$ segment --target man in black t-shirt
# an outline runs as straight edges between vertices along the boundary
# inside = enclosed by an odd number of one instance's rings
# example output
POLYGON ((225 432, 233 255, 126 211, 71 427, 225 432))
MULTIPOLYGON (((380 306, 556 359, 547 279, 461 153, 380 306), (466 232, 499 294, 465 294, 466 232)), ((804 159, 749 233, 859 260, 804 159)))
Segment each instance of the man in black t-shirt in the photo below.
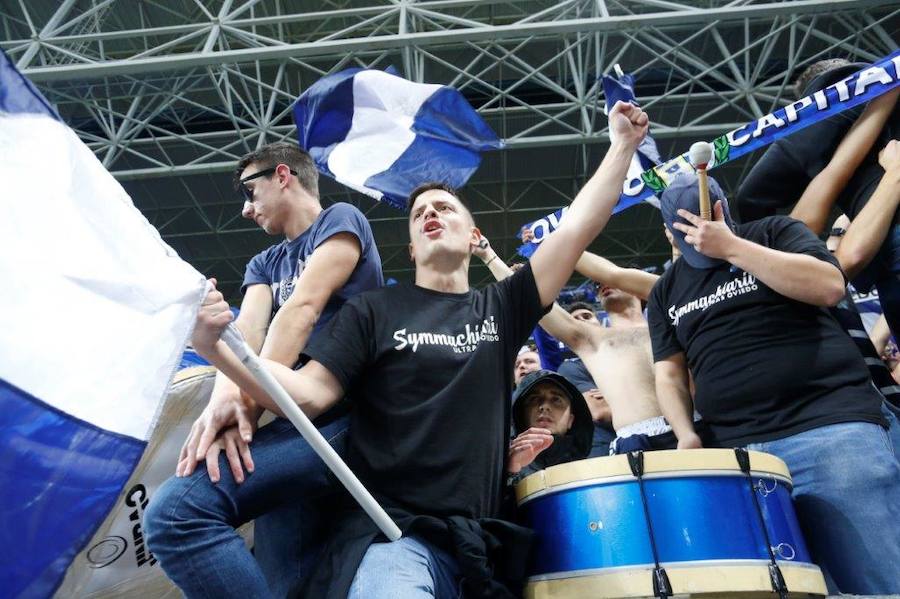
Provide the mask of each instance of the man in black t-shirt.
MULTIPOLYGON (((348 464, 404 531, 404 538, 391 544, 383 541, 373 523, 354 505, 337 524, 332 550, 323 560, 308 595, 346 598, 348 592, 375 598, 420 595, 425 588, 437 596, 458 596, 461 585, 474 596, 505 596, 495 577, 505 576, 501 566, 487 563, 485 543, 492 548, 500 531, 511 532, 511 526, 488 520, 499 515, 509 424, 509 387, 515 354, 572 273, 576 261, 589 242, 602 230, 619 195, 630 160, 649 123, 639 107, 619 102, 609 114, 614 140, 602 164, 571 204, 566 226, 549 236, 524 267, 512 277, 479 291, 469 288, 468 269, 472 248, 480 239, 471 214, 451 189, 437 184, 416 189, 410 199, 410 255, 416 266, 415 285, 390 286, 351 298, 304 352, 311 360, 297 372, 271 363, 271 371, 303 410, 313 417, 347 394, 354 402, 347 447, 348 464)), ((229 359, 218 336, 231 317, 221 296, 213 291, 204 303, 194 334, 194 345, 266 408, 279 411, 241 364, 229 359)))
POLYGON ((700 220, 695 176, 675 180, 661 197, 663 216, 683 255, 652 289, 648 307, 659 403, 679 439, 679 448, 700 447, 700 440, 692 428, 688 368, 695 379, 694 402, 716 443, 728 447, 745 447, 774 454, 784 460, 792 473, 797 511, 814 559, 823 568, 830 590, 861 594, 900 593, 900 466, 891 451, 880 410, 881 396, 873 386, 860 353, 824 307, 836 305, 844 296, 845 280, 837 263, 822 243, 801 222, 779 215, 737 227, 732 224, 721 189, 710 179, 715 221, 700 220))

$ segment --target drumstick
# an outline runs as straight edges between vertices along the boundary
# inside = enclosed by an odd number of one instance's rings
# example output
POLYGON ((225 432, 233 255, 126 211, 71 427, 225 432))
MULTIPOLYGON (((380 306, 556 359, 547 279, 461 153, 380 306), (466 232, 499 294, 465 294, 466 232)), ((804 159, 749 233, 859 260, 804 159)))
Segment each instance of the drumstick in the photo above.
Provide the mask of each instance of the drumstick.
POLYGON ((710 143, 704 142, 696 142, 690 147, 689 154, 690 161, 697 171, 699 189, 700 211, 700 216, 705 220, 711 220, 711 213, 708 184, 707 171, 707 167, 713 157, 713 149, 710 143))
POLYGON ((320 433, 269 371, 265 369, 258 357, 244 340, 239 330, 232 322, 223 332, 221 338, 249 370, 286 416, 294 425, 308 443, 372 519, 389 540, 395 541, 401 538, 402 534, 399 528, 320 433))

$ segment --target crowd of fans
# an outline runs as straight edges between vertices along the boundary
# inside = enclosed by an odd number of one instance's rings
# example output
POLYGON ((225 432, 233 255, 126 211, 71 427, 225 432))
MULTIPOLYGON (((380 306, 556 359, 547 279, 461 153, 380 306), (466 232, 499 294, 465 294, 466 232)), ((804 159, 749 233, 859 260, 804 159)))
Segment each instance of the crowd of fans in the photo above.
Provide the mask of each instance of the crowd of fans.
MULTIPOLYGON (((209 405, 186 439, 176 473, 152 499, 144 524, 148 544, 167 574, 189 597, 270 596, 356 597, 508 597, 520 590, 529 537, 505 499, 512 485, 537 470, 575 460, 644 450, 740 447, 772 453, 786 462, 793 476, 793 497, 806 540, 832 592, 900 594, 900 386, 893 333, 900 332, 900 156, 894 92, 775 143, 758 161, 735 195, 744 223, 734 220, 723 190, 710 179, 713 219, 700 219, 697 178, 684 176, 672 182, 659 199, 674 259, 661 276, 616 264, 584 250, 610 218, 632 153, 647 131, 648 119, 637 107, 619 103, 609 116, 616 141, 569 209, 565 224, 544 240, 528 263, 509 266, 492 248, 455 190, 436 183, 418 188, 409 199, 410 255, 416 266, 415 285, 382 286, 380 259, 366 218, 346 203, 322 209, 310 156, 286 143, 267 146, 242 159, 234 179, 246 198, 244 213, 270 234, 286 238, 249 262, 237 325, 274 375, 404 531, 403 540, 388 544, 284 418, 256 430, 263 409, 281 413, 218 336, 233 317, 218 291, 208 294, 192 342, 220 371, 209 405), (596 283, 607 326, 599 322, 595 305, 553 303, 574 269, 596 283), (851 299, 852 286, 878 290, 886 318, 867 331, 851 299), (471 255, 484 262, 499 282, 480 290, 469 288, 468 271, 471 255), (565 347, 564 359, 525 343, 537 327, 565 347), (233 529, 256 519, 255 555, 233 529), (842 214, 824 242, 819 238, 836 206, 842 214), (792 217, 773 214, 793 206, 792 217)), ((804 96, 857 70, 859 66, 825 60, 802 79, 799 92, 804 96)))

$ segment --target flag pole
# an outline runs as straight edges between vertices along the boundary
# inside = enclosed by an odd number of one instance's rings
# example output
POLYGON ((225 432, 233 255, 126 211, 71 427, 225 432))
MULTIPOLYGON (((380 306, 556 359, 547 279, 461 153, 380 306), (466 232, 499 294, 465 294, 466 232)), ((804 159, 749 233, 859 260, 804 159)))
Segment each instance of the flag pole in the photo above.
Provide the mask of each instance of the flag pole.
POLYGON ((259 358, 246 343, 234 324, 229 324, 223 332, 221 338, 248 369, 313 449, 320 457, 390 541, 400 540, 402 533, 398 527, 321 434, 269 371, 262 364, 259 358))

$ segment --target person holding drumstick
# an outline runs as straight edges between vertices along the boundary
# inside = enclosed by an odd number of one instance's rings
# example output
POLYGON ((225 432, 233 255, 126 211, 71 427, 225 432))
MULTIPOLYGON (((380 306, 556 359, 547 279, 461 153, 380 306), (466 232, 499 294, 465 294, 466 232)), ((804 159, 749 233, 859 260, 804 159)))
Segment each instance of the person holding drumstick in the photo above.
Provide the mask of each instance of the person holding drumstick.
POLYGON ((648 312, 655 365, 657 398, 678 439, 678 448, 701 447, 690 416, 696 405, 716 445, 745 448, 772 453, 786 462, 793 476, 795 506, 813 557, 826 575, 830 590, 858 594, 900 593, 900 465, 892 454, 880 409, 881 397, 872 384, 865 363, 853 343, 824 307, 836 305, 844 296, 846 281, 836 259, 804 224, 788 217, 774 216, 738 226, 732 222, 723 192, 713 180, 708 181, 714 216, 709 222, 699 218, 700 196, 696 177, 688 174, 673 181, 660 198, 663 217, 683 256, 662 276, 649 295, 648 312), (688 368, 694 377, 695 393, 692 403, 688 385, 688 368))

